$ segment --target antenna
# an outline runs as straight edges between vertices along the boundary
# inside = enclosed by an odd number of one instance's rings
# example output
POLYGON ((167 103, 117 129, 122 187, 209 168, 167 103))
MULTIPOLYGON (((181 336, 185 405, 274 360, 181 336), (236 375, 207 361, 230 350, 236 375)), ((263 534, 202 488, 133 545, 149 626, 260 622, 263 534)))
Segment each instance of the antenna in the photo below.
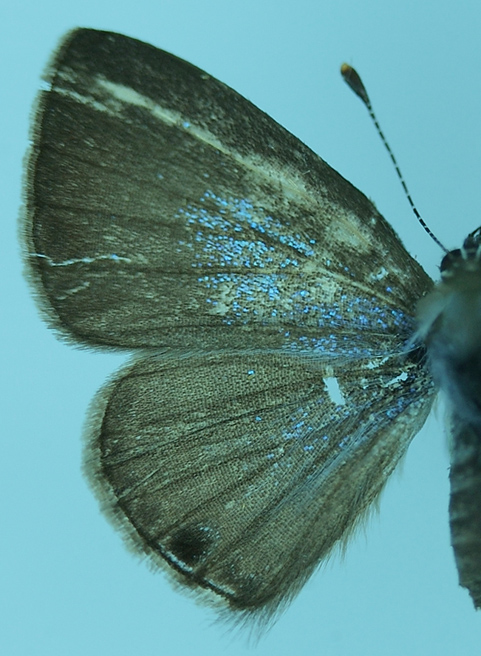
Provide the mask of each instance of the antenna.
POLYGON ((383 143, 391 159, 398 177, 402 185, 406 197, 414 214, 427 233, 440 248, 447 254, 448 251, 424 221, 413 202, 405 181, 395 157, 381 129, 373 109, 365 87, 359 75, 354 68, 344 62, 341 67, 341 73, 345 81, 356 95, 358 95, 367 108, 370 116, 383 143))

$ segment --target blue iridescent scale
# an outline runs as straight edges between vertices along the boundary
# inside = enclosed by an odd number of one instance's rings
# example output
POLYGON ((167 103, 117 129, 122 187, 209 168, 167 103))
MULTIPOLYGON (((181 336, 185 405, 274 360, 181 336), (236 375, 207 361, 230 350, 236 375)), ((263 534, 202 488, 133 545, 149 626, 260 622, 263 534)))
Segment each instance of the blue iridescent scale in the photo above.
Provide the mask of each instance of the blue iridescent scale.
MULTIPOLYGON (((192 251, 192 267, 199 270, 197 281, 206 290, 205 301, 214 311, 222 304, 223 322, 228 326, 249 324, 255 316, 256 322, 266 325, 278 325, 285 338, 285 348, 294 351, 324 352, 333 355, 348 355, 352 357, 371 357, 376 354, 376 349, 365 345, 364 330, 390 333, 394 330, 408 339, 413 329, 413 319, 401 310, 380 303, 379 297, 363 296, 341 293, 330 302, 324 302, 326 281, 321 277, 306 274, 302 265, 310 259, 323 266, 325 272, 332 266, 329 259, 321 260, 316 252, 316 239, 296 233, 283 216, 282 221, 265 213, 249 199, 223 198, 208 189, 198 201, 178 210, 177 219, 186 223, 192 240, 178 240, 178 251, 185 249, 192 251), (333 331, 326 336, 291 335, 290 327, 306 326, 333 331)), ((386 284, 386 297, 392 294, 392 288, 386 284)))

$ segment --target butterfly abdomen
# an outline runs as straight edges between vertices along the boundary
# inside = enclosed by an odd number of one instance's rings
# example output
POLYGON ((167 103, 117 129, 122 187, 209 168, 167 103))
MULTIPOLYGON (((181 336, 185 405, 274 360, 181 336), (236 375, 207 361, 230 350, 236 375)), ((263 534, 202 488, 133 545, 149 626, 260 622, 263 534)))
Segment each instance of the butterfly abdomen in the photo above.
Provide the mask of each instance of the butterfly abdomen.
POLYGON ((449 508, 452 546, 453 546, 460 584, 468 589, 476 608, 481 608, 481 430, 465 424, 461 429, 453 431, 453 439, 450 476, 451 492, 449 508))

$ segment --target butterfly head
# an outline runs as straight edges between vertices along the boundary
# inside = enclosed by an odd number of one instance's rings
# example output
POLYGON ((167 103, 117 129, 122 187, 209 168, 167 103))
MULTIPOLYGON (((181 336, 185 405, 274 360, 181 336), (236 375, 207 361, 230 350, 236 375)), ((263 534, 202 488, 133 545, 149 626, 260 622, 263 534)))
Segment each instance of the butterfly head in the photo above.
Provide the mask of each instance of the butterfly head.
POLYGON ((459 343, 455 350, 461 352, 472 351, 473 345, 479 343, 480 336, 479 327, 479 314, 481 310, 481 226, 467 236, 461 248, 450 251, 444 257, 440 265, 441 280, 418 304, 416 315, 418 326, 415 336, 422 341, 430 341, 435 334, 444 334, 453 348, 454 335, 459 343))
POLYGON ((441 263, 440 271, 442 280, 446 282, 464 274, 479 274, 481 271, 481 227, 480 227, 468 235, 460 249, 456 249, 451 251, 446 254, 441 263))

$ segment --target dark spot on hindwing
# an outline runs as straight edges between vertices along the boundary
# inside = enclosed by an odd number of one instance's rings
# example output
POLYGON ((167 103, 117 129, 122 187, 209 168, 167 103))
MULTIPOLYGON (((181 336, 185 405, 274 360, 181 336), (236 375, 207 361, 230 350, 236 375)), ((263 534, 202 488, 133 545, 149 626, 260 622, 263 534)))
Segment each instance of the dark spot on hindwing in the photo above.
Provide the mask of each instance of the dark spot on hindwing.
POLYGON ((170 538, 165 541, 167 552, 176 560, 184 566, 179 568, 187 578, 190 584, 197 584, 212 590, 226 599, 232 608, 248 611, 258 609, 271 600, 272 592, 262 584, 262 579, 254 574, 245 574, 245 563, 236 560, 235 555, 228 566, 215 562, 214 550, 216 545, 218 534, 213 528, 202 524, 193 524, 184 526, 175 531, 170 538), (194 569, 189 573, 182 567, 194 569))
POLYGON ((212 549, 215 539, 215 532, 210 528, 205 526, 194 524, 196 525, 185 526, 176 531, 167 543, 167 547, 174 557, 189 567, 194 567, 206 559, 212 549))

